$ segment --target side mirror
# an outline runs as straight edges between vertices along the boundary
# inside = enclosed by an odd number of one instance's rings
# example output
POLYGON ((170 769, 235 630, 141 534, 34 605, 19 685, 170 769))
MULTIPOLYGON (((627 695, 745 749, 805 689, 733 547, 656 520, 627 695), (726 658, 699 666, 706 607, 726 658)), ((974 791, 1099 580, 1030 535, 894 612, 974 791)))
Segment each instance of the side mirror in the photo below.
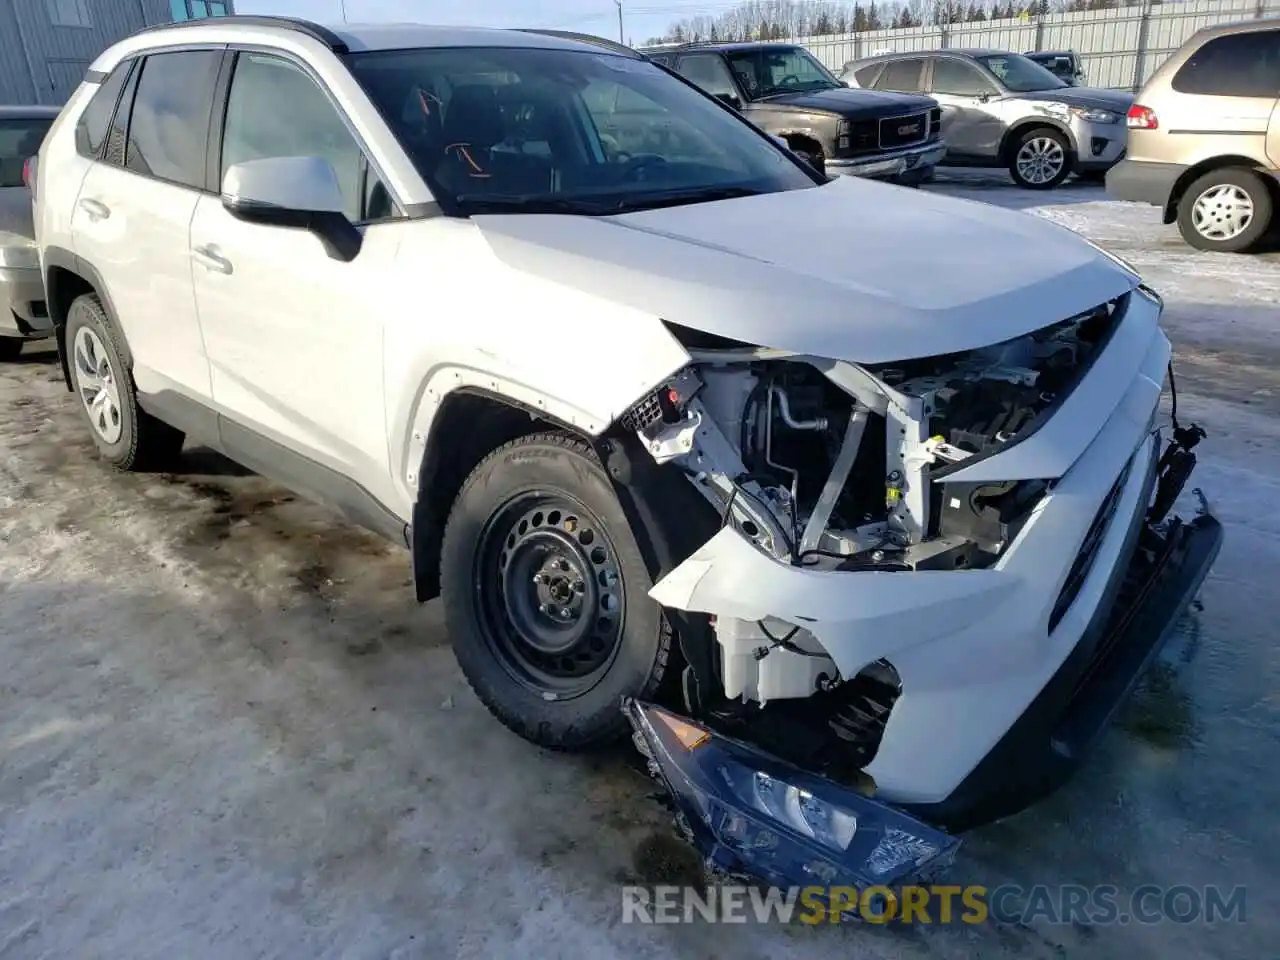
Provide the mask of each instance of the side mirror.
POLYGON ((714 96, 723 103, 735 110, 740 110, 742 105, 740 100, 735 94, 720 94, 714 96))
POLYGON ((345 262, 353 260, 362 247, 362 234, 347 218, 344 212, 345 203, 336 173, 329 162, 319 157, 282 157, 252 160, 232 165, 223 177, 221 203, 231 215, 246 222, 270 226, 308 230, 320 239, 330 257, 345 262))

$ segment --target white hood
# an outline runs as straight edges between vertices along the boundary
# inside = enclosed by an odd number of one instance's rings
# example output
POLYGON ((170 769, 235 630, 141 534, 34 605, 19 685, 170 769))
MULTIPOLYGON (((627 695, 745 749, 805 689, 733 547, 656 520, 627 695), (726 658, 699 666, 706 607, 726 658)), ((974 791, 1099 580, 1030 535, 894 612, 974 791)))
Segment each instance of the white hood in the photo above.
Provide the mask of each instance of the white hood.
POLYGON ((876 363, 968 350, 1016 337, 1097 306, 1133 288, 1136 279, 1071 231, 1032 215, 862 179, 841 177, 822 187, 604 217, 520 214, 473 217, 498 257, 509 266, 636 308, 682 326, 761 346, 862 363, 876 363))

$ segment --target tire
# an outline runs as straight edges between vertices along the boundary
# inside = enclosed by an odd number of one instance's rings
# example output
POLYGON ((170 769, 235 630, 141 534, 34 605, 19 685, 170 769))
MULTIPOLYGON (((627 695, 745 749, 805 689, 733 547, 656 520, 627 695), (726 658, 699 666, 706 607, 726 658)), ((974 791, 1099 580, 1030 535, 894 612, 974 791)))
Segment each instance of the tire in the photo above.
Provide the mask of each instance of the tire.
POLYGON ((1224 167, 1209 172, 1195 180, 1182 195, 1178 203, 1177 222, 1182 236, 1189 245, 1199 250, 1237 253, 1249 252, 1266 236, 1272 224, 1274 205, 1272 193, 1261 176, 1251 169, 1240 167, 1224 167), (1239 221, 1232 222, 1232 205, 1238 212, 1242 203, 1248 204, 1249 212, 1241 228, 1239 221))
POLYGON ((19 338, 0 337, 0 362, 9 362, 16 361, 20 356, 24 342, 24 340, 19 338))
POLYGON ((444 532, 441 560, 441 589, 447 626, 457 661, 475 694, 501 723, 535 745, 572 752, 602 746, 625 737, 631 728, 621 712, 622 697, 652 698, 662 681, 672 655, 672 638, 659 606, 647 597, 651 577, 607 475, 588 444, 563 433, 542 433, 517 439, 492 452, 469 476, 454 503, 444 532))
POLYGON ((1065 181, 1072 171, 1073 161, 1071 146, 1066 136, 1053 127, 1036 127, 1020 135, 1014 143, 1009 153, 1008 168, 1015 183, 1025 189, 1044 190, 1053 189, 1065 181), (1037 155, 1043 158, 1043 166, 1039 167, 1044 177, 1029 176, 1034 166, 1029 169, 1020 169, 1020 165, 1024 159, 1028 160, 1037 155))
POLYGON ((85 294, 72 301, 64 335, 73 389, 82 415, 101 457, 114 466, 125 471, 144 470, 168 465, 180 453, 184 439, 183 433, 149 415, 138 406, 132 374, 123 359, 119 336, 95 294, 85 294))

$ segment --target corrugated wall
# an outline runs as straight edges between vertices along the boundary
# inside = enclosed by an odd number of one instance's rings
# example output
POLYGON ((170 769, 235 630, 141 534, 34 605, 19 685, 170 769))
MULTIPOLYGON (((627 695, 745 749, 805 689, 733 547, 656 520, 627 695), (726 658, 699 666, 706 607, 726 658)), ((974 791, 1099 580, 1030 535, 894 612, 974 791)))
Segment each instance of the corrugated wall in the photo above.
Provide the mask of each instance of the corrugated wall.
POLYGON ((146 26, 168 22, 172 19, 168 0, 0 0, 0 104, 61 104, 81 80, 87 67, 100 52, 113 43, 146 26), (89 24, 85 26, 54 25, 55 17, 89 24))
POLYGON ((1280 16, 1280 0, 1187 0, 1183 2, 1123 7, 1117 9, 1048 15, 1040 20, 1007 19, 915 28, 882 30, 857 34, 805 38, 801 41, 829 67, 838 71, 849 61, 884 51, 902 52, 952 47, 983 47, 1022 52, 1038 50, 1073 50, 1081 55, 1090 85, 1135 90, 1174 52, 1199 29, 1221 23, 1280 16))

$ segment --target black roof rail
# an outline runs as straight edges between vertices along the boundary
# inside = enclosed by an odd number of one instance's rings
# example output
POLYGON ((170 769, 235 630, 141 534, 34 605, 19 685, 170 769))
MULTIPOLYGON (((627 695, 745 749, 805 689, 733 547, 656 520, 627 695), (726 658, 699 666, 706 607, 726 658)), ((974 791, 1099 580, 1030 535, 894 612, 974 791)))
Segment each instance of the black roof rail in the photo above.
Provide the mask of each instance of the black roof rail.
POLYGON ((235 14, 222 17, 210 17, 155 25, 138 30, 137 35, 164 30, 202 26, 223 25, 269 27, 284 29, 303 34, 326 45, 334 54, 345 54, 349 52, 347 45, 338 35, 328 28, 310 21, 299 18, 268 15, 246 15, 235 14))
POLYGON ((629 46, 594 35, 554 29, 534 28, 515 28, 519 32, 590 44, 608 49, 614 52, 629 56, 634 58, 639 56, 638 52, 629 46))

